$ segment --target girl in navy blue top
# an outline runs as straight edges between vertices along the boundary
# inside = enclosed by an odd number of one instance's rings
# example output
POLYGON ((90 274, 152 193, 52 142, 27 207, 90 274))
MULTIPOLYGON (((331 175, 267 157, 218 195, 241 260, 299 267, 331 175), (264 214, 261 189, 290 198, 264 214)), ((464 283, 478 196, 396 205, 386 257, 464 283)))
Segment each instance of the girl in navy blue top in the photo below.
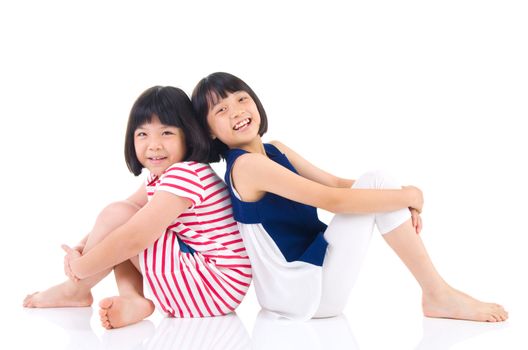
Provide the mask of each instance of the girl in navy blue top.
POLYGON ((213 137, 208 161, 217 161, 223 158, 227 161, 225 180, 231 192, 234 213, 251 261, 258 300, 264 308, 283 316, 294 319, 334 316, 342 312, 364 256, 375 226, 414 276, 422 289, 423 297, 423 311, 425 316, 495 322, 507 320, 508 314, 501 305, 481 302, 455 289, 445 282, 434 267, 418 234, 422 227, 420 215, 423 204, 422 192, 414 186, 401 186, 381 172, 367 173, 355 180, 339 178, 312 165, 298 154, 280 142, 263 143, 261 137, 267 130, 267 118, 262 104, 251 88, 239 78, 227 73, 213 73, 200 81, 194 89, 192 101, 202 127, 213 137), (327 227, 317 217, 316 207, 337 213, 327 227))

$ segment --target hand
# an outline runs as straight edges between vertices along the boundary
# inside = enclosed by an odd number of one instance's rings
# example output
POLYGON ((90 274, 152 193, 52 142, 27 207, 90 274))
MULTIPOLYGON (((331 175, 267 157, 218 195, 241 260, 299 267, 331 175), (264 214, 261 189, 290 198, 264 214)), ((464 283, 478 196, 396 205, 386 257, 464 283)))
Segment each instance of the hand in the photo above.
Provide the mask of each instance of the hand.
POLYGON ((416 232, 416 234, 420 234, 421 231, 423 226, 422 224, 422 220, 420 216, 420 214, 417 210, 413 208, 409 208, 411 213, 412 221, 412 225, 416 232))
POLYGON ((418 213, 419 214, 422 212, 424 200, 422 191, 418 188, 414 186, 403 186, 402 188, 403 190, 408 192, 409 193, 410 203, 409 208, 415 209, 418 213))
POLYGON ((81 252, 80 254, 79 250, 74 249, 64 244, 60 247, 66 252, 66 254, 64 258, 64 271, 66 275, 71 280, 75 282, 77 282, 80 280, 73 272, 71 268, 71 262, 81 257, 81 252))
MULTIPOLYGON (((64 258, 64 272, 67 276, 70 270, 68 254, 66 254, 64 258)), ((80 244, 79 244, 71 248, 76 251, 77 251, 82 255, 84 249, 84 245, 80 244)), ((64 248, 62 245, 61 247, 64 249, 64 248)))

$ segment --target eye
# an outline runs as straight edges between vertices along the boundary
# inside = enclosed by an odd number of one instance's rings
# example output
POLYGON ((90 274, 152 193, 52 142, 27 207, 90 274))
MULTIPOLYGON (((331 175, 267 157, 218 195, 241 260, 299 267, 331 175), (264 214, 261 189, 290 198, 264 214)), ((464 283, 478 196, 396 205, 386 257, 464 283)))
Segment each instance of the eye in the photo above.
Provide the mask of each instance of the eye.
POLYGON ((147 135, 145 132, 140 131, 136 133, 136 137, 143 137, 147 135))
POLYGON ((163 131, 162 135, 174 135, 175 133, 173 131, 169 130, 164 130, 166 131, 163 131))
POLYGON ((239 102, 243 102, 249 99, 249 96, 242 96, 239 98, 239 102))
POLYGON ((215 115, 218 115, 226 111, 227 109, 227 107, 223 106, 225 107, 221 107, 216 110, 215 115))

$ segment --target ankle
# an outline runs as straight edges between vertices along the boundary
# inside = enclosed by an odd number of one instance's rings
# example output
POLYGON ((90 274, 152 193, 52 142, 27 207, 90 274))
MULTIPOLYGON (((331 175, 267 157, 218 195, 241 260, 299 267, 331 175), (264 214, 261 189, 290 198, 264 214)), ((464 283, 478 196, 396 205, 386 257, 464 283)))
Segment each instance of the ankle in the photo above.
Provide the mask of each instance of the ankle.
POLYGON ((63 290, 65 294, 66 295, 70 297, 87 296, 91 295, 91 288, 88 288, 80 283, 78 282, 68 281, 64 283, 64 286, 63 290))
POLYGON ((436 299, 452 292, 453 288, 446 283, 442 283, 431 287, 423 288, 422 289, 422 294, 424 299, 436 299))

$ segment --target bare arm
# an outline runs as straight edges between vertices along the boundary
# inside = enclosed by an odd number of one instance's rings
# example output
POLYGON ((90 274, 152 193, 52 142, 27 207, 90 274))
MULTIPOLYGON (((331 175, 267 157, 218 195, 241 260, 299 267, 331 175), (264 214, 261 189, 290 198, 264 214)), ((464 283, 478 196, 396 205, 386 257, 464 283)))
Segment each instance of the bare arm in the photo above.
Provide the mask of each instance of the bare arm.
POLYGON ((191 205, 191 201, 189 200, 164 191, 157 191, 151 201, 145 205, 127 222, 113 231, 102 241, 84 255, 78 259, 71 261, 70 266, 73 273, 76 277, 83 279, 108 268, 110 268, 136 255, 154 243, 165 231, 167 227, 171 224, 175 217, 177 217, 191 205))
POLYGON ((147 204, 148 200, 148 198, 145 185, 142 183, 136 192, 127 198, 126 201, 132 203, 138 207, 141 208, 147 204))
POLYGON ((285 145, 278 141, 272 141, 271 143, 287 156, 288 159, 301 176, 326 186, 344 188, 350 188, 356 180, 342 178, 338 177, 319 168, 314 165, 285 145))
POLYGON ((413 187, 406 187, 402 189, 386 190, 339 188, 328 186, 303 177, 294 173, 260 154, 249 153, 241 156, 237 159, 232 169, 232 175, 234 186, 243 198, 247 198, 251 200, 262 197, 265 192, 270 192, 295 201, 336 213, 364 213, 392 211, 403 208, 412 207, 420 210, 423 202, 421 191, 413 187))

